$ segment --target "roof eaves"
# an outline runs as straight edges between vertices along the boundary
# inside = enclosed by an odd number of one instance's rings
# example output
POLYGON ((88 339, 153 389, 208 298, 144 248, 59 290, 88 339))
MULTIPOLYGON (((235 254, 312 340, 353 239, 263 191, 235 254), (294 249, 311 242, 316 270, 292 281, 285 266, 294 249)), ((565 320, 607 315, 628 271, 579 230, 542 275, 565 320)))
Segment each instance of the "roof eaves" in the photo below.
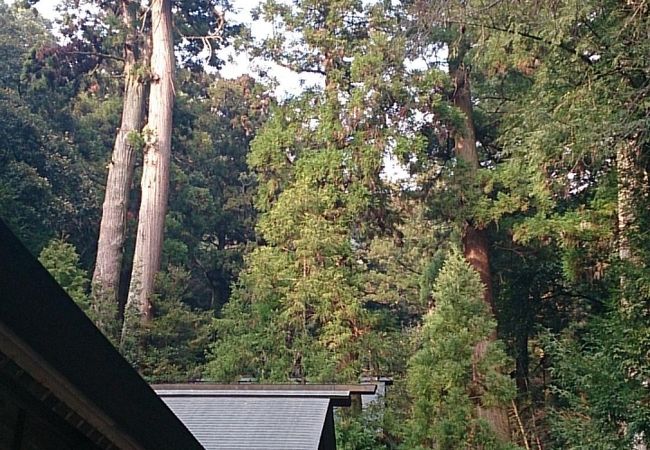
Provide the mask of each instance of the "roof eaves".
POLYGON ((119 441, 124 448, 140 448, 148 450, 202 449, 200 444, 154 392, 40 264, 18 240, 0 219, 0 351, 11 356, 20 365, 55 395, 84 414, 84 419, 103 432, 119 441))

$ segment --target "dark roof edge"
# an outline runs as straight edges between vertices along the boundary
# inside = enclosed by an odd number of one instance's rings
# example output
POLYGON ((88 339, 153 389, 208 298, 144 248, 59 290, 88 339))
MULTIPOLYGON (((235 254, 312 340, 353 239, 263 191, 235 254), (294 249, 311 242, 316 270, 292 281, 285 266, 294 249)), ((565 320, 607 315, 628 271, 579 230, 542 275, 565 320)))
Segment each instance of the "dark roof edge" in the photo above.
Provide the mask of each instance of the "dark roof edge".
POLYGON ((109 425, 124 437, 123 445, 133 441, 132 448, 151 450, 199 449, 203 448, 189 431, 79 308, 0 219, 0 327, 2 352, 11 352, 18 362, 31 367, 22 367, 64 402, 73 402, 75 397, 87 407, 78 413, 85 415, 84 419, 104 432, 109 425))
POLYGON ((49 390, 58 398, 121 449, 128 450, 139 450, 144 449, 128 435, 115 426, 114 422, 107 416, 46 362, 3 324, 0 321, 0 350, 16 364, 32 376, 34 380, 49 390))
POLYGON ((285 399, 289 398, 302 399, 310 398, 325 399, 330 400, 330 405, 338 407, 347 407, 351 406, 351 396, 349 391, 325 391, 321 392, 311 391, 305 391, 301 392, 295 391, 284 391, 280 390, 270 391, 237 391, 233 390, 217 391, 206 391, 208 390, 179 392, 178 390, 173 391, 157 390, 156 391, 160 398, 258 398, 281 398, 285 399))
POLYGON ((163 384, 155 384, 151 387, 157 391, 174 391, 189 390, 200 391, 204 390, 209 391, 267 391, 276 392, 297 391, 346 392, 350 394, 369 395, 375 394, 377 388, 376 384, 272 384, 255 384, 251 383, 241 384, 224 384, 204 383, 163 384))

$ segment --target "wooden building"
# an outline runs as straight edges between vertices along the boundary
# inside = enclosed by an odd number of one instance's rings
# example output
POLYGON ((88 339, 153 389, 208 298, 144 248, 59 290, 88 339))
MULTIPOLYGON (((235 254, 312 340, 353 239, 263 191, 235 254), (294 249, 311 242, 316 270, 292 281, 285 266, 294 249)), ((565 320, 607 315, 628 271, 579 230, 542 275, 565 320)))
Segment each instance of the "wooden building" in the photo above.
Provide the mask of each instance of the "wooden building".
POLYGON ((0 221, 0 450, 56 449, 199 450, 202 446, 150 387, 118 352, 4 224, 0 221))

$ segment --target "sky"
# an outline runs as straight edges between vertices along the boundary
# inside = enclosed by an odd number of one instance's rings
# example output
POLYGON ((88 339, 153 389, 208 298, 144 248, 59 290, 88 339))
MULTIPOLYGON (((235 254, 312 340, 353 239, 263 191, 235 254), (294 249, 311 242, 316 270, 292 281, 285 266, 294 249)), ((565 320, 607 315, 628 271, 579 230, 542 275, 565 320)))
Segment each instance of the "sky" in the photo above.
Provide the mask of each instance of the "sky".
MULTIPOLYGON (((219 55, 224 61, 228 61, 219 72, 225 78, 235 78, 246 73, 255 77, 258 70, 262 69, 277 80, 278 84, 275 90, 275 95, 279 99, 298 94, 307 87, 311 86, 322 85, 323 81, 322 76, 315 74, 298 74, 288 69, 269 62, 252 60, 247 54, 238 52, 231 47, 219 51, 219 55)), ((261 39, 269 35, 272 31, 272 25, 266 22, 260 21, 253 22, 249 11, 259 4, 259 0, 232 0, 236 13, 233 19, 250 24, 253 37, 261 39)), ((409 178, 407 171, 392 155, 386 155, 384 159, 384 176, 395 182, 403 182, 409 178)), ((57 18, 57 14, 55 10, 59 0, 40 0, 35 6, 44 17, 53 21, 57 18)))
MULTIPOLYGON (((236 78, 244 74, 255 76, 258 71, 262 70, 278 80, 278 85, 275 90, 276 97, 281 99, 291 95, 296 95, 306 87, 318 85, 322 83, 321 77, 314 74, 298 74, 272 63, 257 60, 253 61, 247 54, 235 51, 231 46, 217 52, 226 63, 219 73, 225 78, 236 78)), ((251 9, 259 4, 259 0, 233 0, 235 12, 234 17, 226 17, 226 19, 240 21, 250 25, 253 36, 259 40, 267 36, 272 32, 271 24, 261 21, 253 22, 250 13, 251 9)), ((60 0, 40 0, 35 6, 44 17, 53 21, 57 18, 56 7, 60 0)))

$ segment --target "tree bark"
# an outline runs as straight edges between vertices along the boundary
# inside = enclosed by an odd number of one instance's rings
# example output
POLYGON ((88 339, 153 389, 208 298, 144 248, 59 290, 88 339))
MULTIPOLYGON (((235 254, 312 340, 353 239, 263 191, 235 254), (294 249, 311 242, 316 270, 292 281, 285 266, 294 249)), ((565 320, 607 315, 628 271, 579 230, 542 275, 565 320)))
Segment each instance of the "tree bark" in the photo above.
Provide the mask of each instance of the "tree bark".
MULTIPOLYGON (((479 166, 479 160, 476 146, 475 127, 472 116, 473 112, 471 97, 470 83, 467 70, 462 63, 450 64, 450 73, 454 79, 455 89, 452 98, 453 104, 464 114, 464 129, 456 131, 454 135, 456 157, 464 163, 468 176, 469 183, 473 183, 479 166)), ((487 237, 484 229, 476 228, 472 223, 465 223, 462 237, 464 254, 467 260, 478 273, 485 287, 484 300, 490 311, 494 314, 494 307, 491 276, 489 262, 489 250, 487 237)), ((465 189, 473 189, 470 185, 465 189)))
MULTIPOLYGON (((476 173, 479 168, 479 160, 476 145, 476 137, 471 98, 471 91, 468 71, 462 62, 464 52, 462 47, 456 60, 450 62, 450 75, 454 78, 455 88, 452 98, 453 104, 464 114, 464 129, 456 131, 454 136, 456 157, 464 163, 468 176, 468 185, 464 189, 473 189, 473 183, 476 173)), ((478 228, 469 222, 464 225, 462 240, 464 256, 473 268, 479 273, 481 280, 485 287, 483 299, 492 314, 495 313, 489 257, 489 246, 486 231, 478 228)), ((506 410, 502 408, 485 408, 480 405, 476 408, 478 416, 486 420, 499 439, 506 442, 511 438, 510 429, 506 410)), ((488 343, 497 339, 496 330, 488 340, 477 344, 473 352, 473 358, 476 363, 484 358, 487 351, 488 343)))
POLYGON ((172 36, 171 0, 154 0, 151 7, 152 29, 151 82, 149 104, 148 123, 143 130, 145 142, 142 179, 141 184, 142 194, 133 266, 123 329, 123 338, 131 320, 138 317, 145 322, 152 320, 153 314, 151 297, 154 289, 155 276, 160 267, 163 241, 164 222, 167 208, 171 149, 172 113, 174 98, 174 59, 172 36))
POLYGON ((628 138, 618 144, 616 154, 617 176, 617 188, 618 248, 619 257, 621 261, 628 261, 636 264, 640 262, 631 242, 631 238, 634 234, 639 232, 639 226, 637 218, 637 206, 641 197, 647 197, 648 175, 644 169, 639 163, 640 155, 640 150, 635 138, 628 138))
MULTIPOLYGON (((648 195, 648 173, 640 162, 641 152, 636 136, 622 140, 618 145, 616 151, 617 187, 617 211, 618 253, 620 261, 636 267, 642 266, 641 257, 634 247, 633 239, 640 231, 640 225, 638 221, 638 213, 640 205, 646 204, 648 195)), ((619 303, 620 307, 620 312, 624 315, 629 312, 632 306, 628 290, 628 281, 624 269, 619 280, 621 292, 619 303)), ((646 437, 643 432, 634 434, 633 450, 647 450, 646 437)), ((628 423, 623 423, 622 432, 626 434, 628 423)))
POLYGON ((144 65, 136 27, 136 10, 130 0, 123 0, 121 4, 123 25, 127 31, 124 46, 124 70, 125 82, 121 122, 115 141, 108 172, 100 226, 96 260, 92 281, 93 299, 93 312, 98 325, 105 333, 112 334, 118 311, 118 296, 126 230, 126 219, 137 148, 137 137, 142 127, 145 104, 146 78, 137 67, 144 65))

